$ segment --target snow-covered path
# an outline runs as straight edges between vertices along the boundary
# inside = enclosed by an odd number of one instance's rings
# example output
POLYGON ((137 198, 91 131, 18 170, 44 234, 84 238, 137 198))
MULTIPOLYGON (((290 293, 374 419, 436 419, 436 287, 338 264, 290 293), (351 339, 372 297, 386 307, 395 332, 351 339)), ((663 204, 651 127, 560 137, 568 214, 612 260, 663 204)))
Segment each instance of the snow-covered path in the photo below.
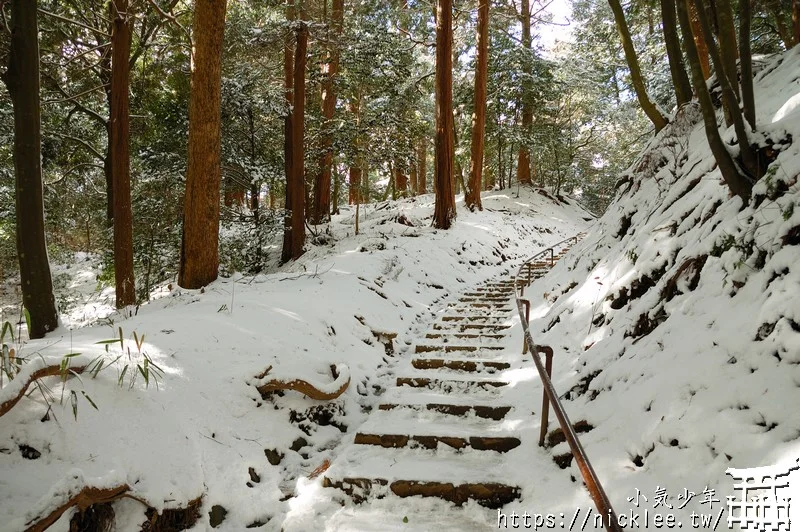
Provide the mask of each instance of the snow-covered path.
MULTIPOLYGON (((283 524, 285 530, 307 530, 313 527, 329 530, 370 530, 379 523, 380 529, 429 530, 434 522, 456 530, 480 529, 496 523, 498 508, 509 508, 518 502, 532 474, 557 471, 551 455, 537 446, 540 423, 541 387, 529 354, 523 355, 512 277, 504 277, 463 292, 457 300, 441 308, 434 323, 403 353, 395 355, 380 379, 386 388, 379 391, 379 400, 364 423, 346 439, 323 479, 323 487, 342 490, 355 501, 327 518, 301 503, 283 524)), ((537 265, 531 279, 539 278, 548 270, 537 265)), ((570 483, 569 473, 560 472, 561 482, 570 483)))

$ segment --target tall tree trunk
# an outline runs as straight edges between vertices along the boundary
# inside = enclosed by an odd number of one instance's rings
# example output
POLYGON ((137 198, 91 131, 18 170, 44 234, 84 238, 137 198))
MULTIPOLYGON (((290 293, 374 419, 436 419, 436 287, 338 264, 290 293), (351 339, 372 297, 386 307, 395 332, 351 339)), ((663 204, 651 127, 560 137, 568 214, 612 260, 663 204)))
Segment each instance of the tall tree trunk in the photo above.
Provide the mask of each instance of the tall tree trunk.
POLYGON ((341 177, 337 167, 333 166, 332 169, 333 186, 332 201, 331 214, 339 214, 339 196, 341 192, 341 177))
POLYGON ((437 0, 436 36, 436 84, 435 97, 436 101, 435 188, 436 193, 433 226, 440 229, 448 229, 456 215, 455 198, 453 191, 454 135, 454 125, 452 99, 452 0, 437 0))
POLYGON ((719 45, 718 51, 721 57, 723 70, 728 79, 729 83, 738 99, 740 95, 738 78, 737 59, 738 53, 736 33, 732 9, 729 0, 709 0, 712 10, 716 15, 716 19, 718 31, 719 45))
MULTIPOLYGON (((737 80, 725 75, 719 78, 723 105, 733 124, 740 150, 740 156, 743 167, 748 174, 750 179, 748 183, 751 189, 753 184, 761 175, 757 155, 749 140, 749 133, 744 124, 744 119, 737 95, 732 85, 737 80)), ((714 68, 718 72, 723 72, 725 68, 723 56, 714 40, 711 24, 708 16, 708 12, 699 5, 702 0, 694 0, 698 5, 698 12, 704 36, 714 68)), ((718 2, 717 7, 723 7, 718 2)))
POLYGON ((793 30, 793 34, 794 40, 793 45, 796 46, 800 43, 800 0, 792 0, 792 12, 793 30))
POLYGON ((701 25, 699 20, 699 16, 697 12, 697 8, 693 2, 689 2, 689 16, 690 18, 692 38, 695 45, 703 74, 705 79, 709 79, 710 75, 710 60, 707 46, 703 37, 701 25))
POLYGON ((339 49, 338 38, 341 33, 344 9, 343 0, 333 0, 332 11, 332 24, 334 43, 330 48, 328 54, 328 61, 323 67, 322 100, 322 112, 324 124, 322 143, 323 152, 319 161, 319 169, 314 182, 314 191, 312 215, 312 223, 318 224, 328 220, 330 215, 331 183, 333 156, 332 122, 334 118, 336 103, 336 97, 334 83, 338 72, 339 62, 339 49))
POLYGON ((775 22, 775 26, 779 36, 784 45, 787 50, 792 48, 794 43, 794 38, 791 29, 786 25, 779 0, 767 0, 763 3, 766 9, 773 18, 775 22))
POLYGON ((418 188, 418 182, 417 167, 416 163, 412 163, 410 170, 409 179, 409 195, 412 196, 416 195, 418 188))
POLYGON ((114 237, 114 259, 117 309, 136 303, 133 257, 129 138, 129 106, 130 52, 132 19, 128 14, 128 0, 117 0, 111 3, 113 12, 111 93, 111 110, 110 114, 111 134, 114 215, 113 219, 114 237))
POLYGON ((740 11, 739 16, 740 31, 739 38, 739 54, 741 69, 742 106, 745 119, 754 131, 756 128, 756 111, 754 97, 753 77, 751 43, 751 0, 739 0, 740 11))
POLYGON ((701 107, 707 139, 723 178, 732 192, 736 195, 740 196, 745 204, 749 201, 752 185, 745 177, 740 174, 732 157, 721 137, 717 125, 716 112, 708 90, 695 43, 692 37, 692 28, 689 16, 688 6, 692 0, 677 0, 677 11, 692 76, 693 85, 701 107))
MULTIPOLYGON (((287 27, 284 39, 284 88, 288 111, 284 121, 284 170, 286 182, 285 189, 284 216, 284 229, 281 262, 285 263, 292 259, 292 241, 291 237, 292 221, 292 193, 293 189, 292 182, 292 134, 292 107, 294 99, 294 67, 293 32, 287 27)), ((287 7, 287 20, 290 24, 295 18, 294 0, 289 0, 287 7)))
POLYGON ((349 204, 357 204, 361 203, 361 185, 363 169, 360 138, 360 95, 350 101, 348 106, 350 113, 354 116, 357 132, 353 141, 353 161, 349 169, 349 204))
POLYGON ((396 199, 396 195, 404 198, 408 196, 408 179, 400 163, 395 161, 393 165, 394 182, 393 199, 396 199))
POLYGON ((362 170, 358 163, 355 163, 349 167, 349 204, 357 204, 361 203, 361 196, 360 191, 362 174, 362 170))
POLYGON ((531 184, 530 167, 530 153, 526 137, 530 132, 533 120, 533 115, 531 101, 531 79, 532 73, 530 65, 532 50, 531 21, 530 0, 522 0, 521 5, 522 44, 525 54, 523 65, 523 74, 524 78, 522 84, 523 89, 522 100, 522 121, 523 139, 519 146, 517 170, 517 178, 519 183, 526 184, 531 184))
POLYGON ((637 56, 628 27, 621 4, 618 0, 608 0, 614 16, 618 32, 620 36, 627 63, 630 71, 632 81, 639 104, 642 109, 653 124, 657 133, 667 124, 667 120, 647 93, 645 84, 641 72, 637 56))
MULTIPOLYGON (((114 201, 114 170, 113 161, 112 122, 113 105, 112 98, 112 70, 113 42, 110 42, 103 50, 99 65, 98 77, 104 89, 106 103, 108 110, 108 118, 105 123, 106 133, 106 150, 103 162, 104 175, 106 183, 106 221, 109 227, 113 227, 113 220, 115 208, 114 201)), ((111 24, 108 32, 113 35, 116 12, 113 2, 108 2, 108 13, 111 24)))
POLYGON ((220 199, 221 83, 221 64, 227 0, 196 0, 193 24, 194 48, 192 79, 189 107, 188 163, 184 207, 184 220, 182 248, 178 282, 183 288, 196 289, 213 282, 218 277, 218 259, 220 199))
POLYGON ((305 23, 301 23, 296 32, 296 45, 294 65, 294 102, 292 120, 292 201, 291 228, 292 258, 297 260, 303 253, 303 248, 305 240, 305 183, 304 160, 304 119, 305 97, 305 76, 308 33, 308 28, 305 23))
POLYGON ((683 56, 678 35, 675 0, 661 0, 662 25, 665 43, 672 80, 678 107, 691 101, 692 97, 692 91, 691 84, 686 71, 684 67, 683 56))
POLYGON ((485 137, 486 108, 488 61, 488 52, 489 0, 478 0, 477 50, 474 97, 474 111, 472 124, 471 153, 469 175, 469 189, 465 198, 466 205, 471 211, 475 208, 482 210, 481 198, 485 137))
POLYGON ((423 136, 420 141, 418 149, 418 160, 417 193, 418 195, 427 194, 427 155, 428 143, 427 139, 423 136))
POLYGON ((38 32, 37 23, 37 2, 30 0, 11 0, 11 37, 8 68, 3 76, 12 100, 14 119, 14 140, 13 153, 16 183, 16 241, 23 299, 23 304, 30 317, 29 338, 41 338, 58 326, 58 318, 52 287, 52 281, 47 252, 44 225, 43 187, 41 161, 41 114, 39 96, 40 89, 38 32))

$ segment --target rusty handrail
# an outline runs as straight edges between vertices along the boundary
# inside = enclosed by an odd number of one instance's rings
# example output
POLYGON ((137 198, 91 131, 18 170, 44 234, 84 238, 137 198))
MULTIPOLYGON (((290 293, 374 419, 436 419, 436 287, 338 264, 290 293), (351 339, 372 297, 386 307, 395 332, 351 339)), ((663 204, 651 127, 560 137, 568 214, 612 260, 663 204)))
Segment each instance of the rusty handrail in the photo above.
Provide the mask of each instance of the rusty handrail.
POLYGON ((540 435, 540 445, 544 445, 544 438, 549 410, 548 403, 551 405, 584 480, 585 484, 608 532, 621 532, 616 514, 588 458, 560 401, 550 377, 552 369, 552 349, 548 346, 539 346, 533 341, 528 322, 530 302, 522 298, 525 286, 530 285, 531 279, 521 279, 523 269, 527 266, 530 272, 532 262, 549 253, 551 264, 554 264, 555 249, 571 242, 577 243, 582 235, 580 234, 561 241, 527 259, 518 269, 514 282, 516 302, 524 332, 524 348, 529 348, 544 388, 543 399, 542 429, 540 435), (547 366, 542 364, 539 354, 546 353, 547 366))

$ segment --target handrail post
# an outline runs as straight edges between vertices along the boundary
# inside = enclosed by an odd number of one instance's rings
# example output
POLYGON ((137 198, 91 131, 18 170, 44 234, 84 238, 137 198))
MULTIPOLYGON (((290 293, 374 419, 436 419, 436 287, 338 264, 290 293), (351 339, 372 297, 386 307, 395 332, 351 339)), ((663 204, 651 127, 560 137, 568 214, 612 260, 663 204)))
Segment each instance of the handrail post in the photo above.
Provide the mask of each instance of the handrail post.
MULTIPOLYGON (((530 318, 530 307, 531 309, 530 301, 526 299, 519 299, 525 307, 525 319, 529 324, 530 318)), ((525 335, 523 335, 523 354, 527 354, 528 350, 528 344, 527 339, 525 335)))
POLYGON ((540 445, 544 443, 547 431, 549 412, 551 406, 556 417, 588 491, 599 513, 604 516, 603 523, 608 532, 622 532, 615 512, 585 452, 554 387, 551 379, 552 371, 552 349, 547 346, 536 346, 530 331, 530 301, 522 298, 524 290, 521 278, 523 268, 527 266, 529 277, 532 271, 532 262, 545 256, 550 252, 551 266, 555 264, 554 248, 574 239, 576 243, 580 239, 576 236, 564 240, 526 260, 518 270, 515 279, 515 293, 518 311, 522 322, 524 339, 523 353, 527 353, 528 348, 533 353, 532 357, 543 386, 543 406, 540 445), (546 359, 544 365, 539 355, 544 352, 546 359))
MULTIPOLYGON (((549 399, 545 390, 543 388, 542 415, 539 445, 540 447, 544 447, 549 421, 549 399)), ((543 352, 545 355, 545 366, 548 377, 552 377, 552 372, 553 350, 550 346, 537 346, 534 356, 538 356, 543 352)))

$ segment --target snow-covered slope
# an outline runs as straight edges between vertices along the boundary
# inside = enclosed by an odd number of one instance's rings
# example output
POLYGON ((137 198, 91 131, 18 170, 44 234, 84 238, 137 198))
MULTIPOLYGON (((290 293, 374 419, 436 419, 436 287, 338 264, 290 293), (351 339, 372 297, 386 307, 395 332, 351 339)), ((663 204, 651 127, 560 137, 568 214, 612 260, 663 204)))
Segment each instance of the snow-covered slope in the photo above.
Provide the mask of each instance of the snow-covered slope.
MULTIPOLYGON (((753 204, 743 207, 740 199, 730 197, 708 148, 697 108, 682 109, 679 118, 663 131, 620 180, 617 199, 584 239, 530 293, 534 301, 532 332, 537 341, 555 348, 555 387, 564 393, 565 407, 574 420, 585 419, 596 428, 581 437, 619 515, 630 511, 671 512, 688 528, 692 513, 717 515, 729 495, 740 497, 725 469, 795 464, 800 454, 800 274, 800 46, 770 61, 756 77, 758 128, 777 156, 766 175, 755 187, 753 204), (666 509, 655 498, 657 487, 664 488, 674 509, 666 509), (703 503, 705 489, 716 491, 714 504, 703 503), (635 506, 637 489, 648 499, 635 506)), ((543 486, 530 486, 529 503, 542 511, 563 511, 563 507, 592 506, 578 481, 573 494, 550 495, 543 486)), ((563 442, 551 451, 555 456, 569 451, 563 442)), ((789 478, 800 492, 800 471, 789 478)), ((569 473, 580 479, 574 463, 569 473)))
MULTIPOLYGON (((403 351, 433 320, 436 311, 479 282, 506 274, 520 259, 585 228, 591 217, 572 200, 557 204, 535 191, 523 190, 520 197, 503 191, 484 194, 484 212, 471 213, 462 207, 453 230, 439 231, 430 228, 433 196, 367 206, 361 210, 360 235, 354 236, 354 212, 348 210, 335 218, 330 227, 333 238, 325 246, 313 246, 300 261, 269 275, 221 279, 200 292, 163 286, 161 297, 129 317, 111 315, 106 325, 72 330, 60 329, 43 340, 17 346, 19 355, 30 361, 23 373, 29 374, 41 358, 58 363, 67 353, 82 353, 69 361, 72 368, 102 356, 106 363, 96 379, 86 374, 69 380, 64 392, 56 377, 45 382, 52 392, 50 413, 38 389, 0 418, 0 530, 20 530, 29 519, 54 509, 72 488, 127 484, 133 493, 158 509, 180 507, 202 495, 200 530, 207 528, 211 506, 220 505, 229 512, 220 530, 241 530, 249 524, 278 531, 292 506, 297 484, 335 455, 344 432, 356 429, 366 416, 361 407, 375 402, 375 375, 388 359, 387 350, 403 351), (269 366, 268 378, 301 378, 325 385, 333 381, 330 365, 347 364, 351 383, 344 395, 329 406, 291 391, 264 400, 253 385, 269 366), (165 373, 157 384, 151 379, 147 389, 136 365, 144 365, 145 355, 165 373), (121 327, 124 343, 97 344, 119 336, 121 327), (71 390, 76 392, 77 420, 73 417, 71 390), (384 345, 391 334, 398 334, 390 348, 384 345), (98 407, 96 411, 84 396, 84 391, 98 407)), ((145 518, 143 505, 128 499, 116 503, 118 530, 137 530, 145 518)), ((12 393, 13 386, 4 381, 0 403, 12 393)), ((67 530, 66 517, 53 530, 67 530)))

